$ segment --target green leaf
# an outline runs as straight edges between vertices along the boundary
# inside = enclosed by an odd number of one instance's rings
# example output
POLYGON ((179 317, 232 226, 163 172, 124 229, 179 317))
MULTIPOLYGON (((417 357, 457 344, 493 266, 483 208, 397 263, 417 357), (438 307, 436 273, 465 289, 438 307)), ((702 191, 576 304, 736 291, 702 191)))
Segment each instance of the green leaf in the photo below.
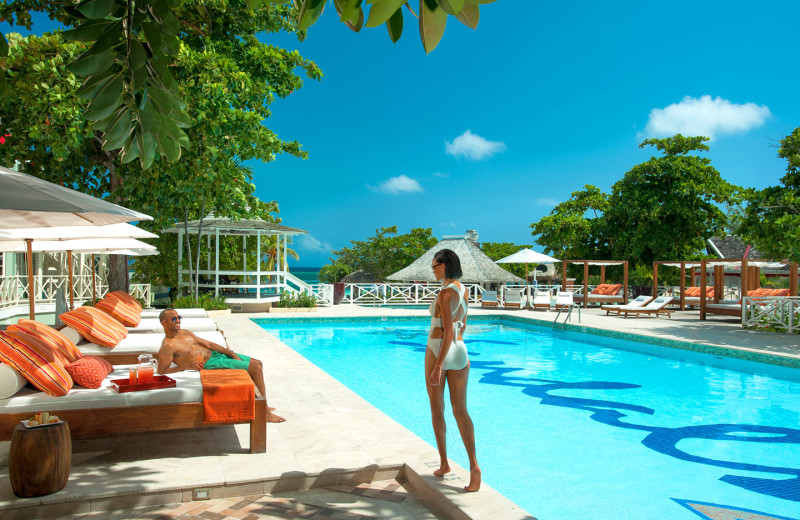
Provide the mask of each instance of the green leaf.
POLYGON ((391 17, 386 23, 388 33, 393 43, 396 43, 400 38, 402 33, 403 27, 403 14, 401 9, 398 9, 391 17))
POLYGON ((93 75, 87 78, 83 85, 75 92, 80 98, 88 100, 92 99, 100 88, 106 85, 107 82, 111 80, 115 73, 112 71, 107 71, 106 73, 93 75))
POLYGON ((356 17, 360 9, 363 0, 338 0, 341 4, 340 19, 343 22, 350 21, 352 24, 354 16, 356 17))
POLYGON ((73 29, 61 32, 62 38, 66 41, 96 41, 105 30, 111 25, 118 22, 111 20, 92 20, 82 24, 73 29))
MULTIPOLYGON (((97 91, 89 105, 87 113, 102 113, 110 107, 114 109, 118 107, 120 98, 122 94, 123 84, 123 79, 121 74, 115 74, 97 91)), ((89 118, 93 120, 105 119, 111 112, 106 115, 101 117, 89 118)))
POLYGON ((141 25, 142 29, 145 34, 147 42, 149 43, 150 47, 153 52, 158 52, 161 48, 162 37, 160 29, 159 24, 152 22, 146 22, 141 25))
POLYGON ((112 49, 123 42, 122 23, 120 22, 109 25, 101 35, 82 56, 88 56, 101 53, 107 50, 112 49))
POLYGON ((102 19, 111 14, 114 7, 114 0, 91 0, 87 2, 81 2, 77 7, 78 11, 89 19, 102 19))
POLYGON ((373 4, 370 10, 366 25, 366 27, 376 27, 386 22, 397 11, 405 4, 407 0, 380 0, 373 4))
POLYGON ((131 122, 132 120, 129 108, 125 106, 119 108, 117 113, 111 119, 103 136, 104 142, 102 146, 102 150, 106 151, 118 149, 124 145, 131 133, 131 122))
POLYGON ((421 40, 426 53, 430 53, 437 46, 443 35, 448 17, 447 13, 436 4, 434 0, 420 0, 419 24, 421 40))
POLYGON ((130 43, 129 61, 131 69, 138 69, 143 68, 147 65, 148 55, 142 44, 137 40, 132 40, 130 43))
POLYGON ((461 23, 473 29, 476 29, 480 18, 480 8, 478 4, 466 3, 456 17, 461 23))
POLYGON ((179 40, 177 36, 171 35, 167 35, 162 38, 161 43, 161 52, 167 55, 176 55, 179 50, 179 40))
POLYGON ((7 41, 5 37, 1 31, 0 34, 0 57, 3 57, 8 56, 9 50, 9 46, 7 41))
POLYGON ((300 10, 298 27, 301 29, 306 29, 313 25, 322 13, 325 5, 325 0, 302 0, 302 5, 300 10))
POLYGON ((136 136, 140 152, 139 157, 142 168, 147 169, 151 166, 155 158, 156 146, 153 134, 146 132, 139 132, 136 136))
POLYGON ((104 72, 114 63, 115 56, 110 49, 105 52, 79 59, 71 63, 67 66, 68 70, 79 75, 87 76, 104 72))
POLYGON ((180 158, 181 152, 180 145, 170 137, 162 134, 157 134, 155 137, 157 144, 162 153, 167 159, 169 161, 174 161, 180 158))
POLYGON ((159 112, 152 102, 149 102, 144 105, 144 108, 139 111, 139 120, 142 131, 146 133, 152 133, 157 132, 161 122, 161 118, 159 112))
POLYGON ((449 15, 457 15, 463 7, 465 0, 438 0, 439 6, 446 11, 449 15))
POLYGON ((246 0, 246 4, 247 8, 249 11, 253 11, 258 8, 260 4, 260 0, 246 0))
POLYGON ((120 154, 121 161, 124 165, 138 158, 139 154, 139 149, 138 142, 135 136, 130 136, 126 142, 120 154))

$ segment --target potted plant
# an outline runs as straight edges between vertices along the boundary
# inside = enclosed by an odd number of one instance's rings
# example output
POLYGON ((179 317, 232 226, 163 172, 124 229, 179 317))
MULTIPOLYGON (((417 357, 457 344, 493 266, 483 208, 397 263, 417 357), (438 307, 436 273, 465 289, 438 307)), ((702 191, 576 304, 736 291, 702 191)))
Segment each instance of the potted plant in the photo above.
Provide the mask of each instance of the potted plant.
POLYGON ((340 304, 344 297, 345 293, 344 283, 339 283, 340 280, 352 272, 353 269, 348 265, 341 262, 330 259, 331 263, 326 265, 321 268, 318 277, 320 281, 334 285, 334 293, 333 304, 336 305, 340 304))

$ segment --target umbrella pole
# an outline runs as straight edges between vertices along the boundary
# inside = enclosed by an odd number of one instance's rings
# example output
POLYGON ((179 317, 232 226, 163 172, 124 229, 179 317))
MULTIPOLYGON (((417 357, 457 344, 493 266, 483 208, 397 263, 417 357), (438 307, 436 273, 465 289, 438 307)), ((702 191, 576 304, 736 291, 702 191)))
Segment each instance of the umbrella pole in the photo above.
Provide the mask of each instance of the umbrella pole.
POLYGON ((70 303, 69 308, 70 311, 74 310, 73 283, 73 267, 72 250, 67 251, 68 265, 68 276, 69 298, 70 303))
POLYGON ((35 307, 34 284, 32 261, 32 239, 25 239, 27 250, 27 266, 28 288, 29 310, 29 318, 34 321, 35 318, 35 307))
POLYGON ((92 301, 93 307, 96 302, 96 272, 95 259, 95 255, 96 254, 92 253, 91 260, 92 260, 91 264, 92 270, 92 283, 93 297, 92 301))

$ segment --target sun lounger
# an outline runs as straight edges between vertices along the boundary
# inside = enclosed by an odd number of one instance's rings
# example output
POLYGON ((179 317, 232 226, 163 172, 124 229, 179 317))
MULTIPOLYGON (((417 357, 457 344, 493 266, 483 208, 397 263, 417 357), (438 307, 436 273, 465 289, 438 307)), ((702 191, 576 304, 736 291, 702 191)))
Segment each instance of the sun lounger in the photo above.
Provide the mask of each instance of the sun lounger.
MULTIPOLYGON (((136 363, 139 355, 145 353, 156 354, 159 350, 166 334, 162 333, 155 333, 130 334, 112 349, 92 343, 84 340, 76 344, 83 355, 94 355, 104 358, 113 365, 136 363)), ((223 346, 227 345, 225 338, 220 331, 199 331, 194 333, 199 337, 223 346)))
POLYGON ((557 291, 556 298, 555 307, 557 310, 574 305, 574 296, 572 292, 568 291, 557 291))
MULTIPOLYGON (((193 332, 204 331, 212 331, 217 330, 216 322, 210 318, 191 318, 185 317, 181 322, 181 329, 188 330, 193 332)), ((163 327, 157 318, 143 318, 137 327, 127 327, 129 334, 163 332, 163 327)))
POLYGON ((507 288, 504 292, 504 298, 503 307, 507 309, 508 308, 513 308, 520 309, 522 304, 521 297, 521 289, 513 289, 507 288))
POLYGON ((617 309, 619 315, 626 317, 631 314, 638 316, 643 315, 656 315, 654 316, 665 315, 671 318, 671 311, 666 309, 666 307, 672 300, 672 296, 660 296, 643 306, 628 306, 630 305, 621 306, 617 309))
POLYGON ((540 309, 549 310, 550 308, 552 294, 548 291, 541 291, 537 290, 534 295, 533 304, 533 309, 540 309))
POLYGON ((606 310, 606 315, 609 315, 611 313, 615 313, 619 316, 620 308, 629 308, 633 307, 640 308, 654 299, 652 296, 641 295, 624 305, 605 305, 601 306, 601 310, 606 310))
MULTIPOLYGON (((716 303, 706 303, 705 308, 706 314, 716 314, 729 316, 733 316, 741 318, 742 314, 742 303, 740 299, 739 301, 727 301, 716 303)), ((761 288, 748 291, 747 295, 752 298, 765 297, 780 297, 789 295, 789 289, 772 289, 761 288)), ((758 300, 751 300, 751 303, 758 303, 758 300)))
POLYGON ((481 307, 497 307, 499 303, 497 296, 497 291, 484 290, 481 294, 481 307))
MULTIPOLYGON (((192 308, 190 309, 174 309, 184 318, 207 318, 208 315, 205 309, 199 308, 192 308)), ((143 309, 141 313, 142 319, 149 318, 158 318, 163 309, 143 309)))
MULTIPOLYGON (((35 412, 45 410, 68 422, 72 439, 99 437, 121 433, 157 431, 213 426, 219 425, 205 423, 199 372, 187 371, 169 374, 177 383, 177 387, 140 392, 118 393, 110 388, 112 379, 126 379, 128 375, 128 366, 117 366, 115 371, 108 375, 99 389, 88 389, 76 386, 64 397, 52 397, 31 388, 25 388, 10 398, 0 401, 0 441, 9 441, 19 421, 27 419, 35 412)), ((258 396, 255 403, 255 419, 241 423, 250 423, 250 453, 262 453, 266 451, 266 399, 258 396)))

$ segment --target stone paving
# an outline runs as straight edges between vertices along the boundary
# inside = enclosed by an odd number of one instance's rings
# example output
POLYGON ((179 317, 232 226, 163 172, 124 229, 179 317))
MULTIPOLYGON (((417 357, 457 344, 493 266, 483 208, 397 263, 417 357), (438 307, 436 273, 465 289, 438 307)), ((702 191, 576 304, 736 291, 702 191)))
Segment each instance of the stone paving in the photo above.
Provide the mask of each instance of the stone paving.
MULTIPOLYGON (((373 508, 350 504, 332 512, 324 496, 371 482, 401 482, 413 491, 414 506, 392 512, 389 518, 460 518, 517 520, 535 518, 490 487, 491 475, 485 475, 485 484, 479 493, 464 493, 461 488, 468 482, 468 471, 452 463, 453 472, 441 480, 430 475, 439 464, 436 450, 255 324, 251 317, 271 317, 426 316, 426 309, 384 309, 343 305, 308 313, 286 314, 234 314, 215 318, 233 350, 264 360, 269 402, 288 422, 267 425, 267 453, 250 455, 248 425, 224 426, 184 431, 126 435, 74 442, 72 472, 66 488, 50 496, 21 500, 11 493, 7 467, 7 443, 0 443, 0 516, 5 520, 91 515, 95 518, 114 518, 103 512, 118 510, 135 515, 142 508, 176 504, 181 506, 140 518, 184 518, 185 510, 177 516, 167 516, 191 503, 199 492, 207 493, 211 500, 197 506, 239 504, 243 496, 269 508, 290 504, 289 511, 271 511, 289 516, 295 505, 306 504, 311 518, 356 514, 384 518, 373 508)), ((701 323, 693 311, 676 312, 671 319, 606 317, 599 309, 581 310, 580 323, 572 316, 575 325, 767 354, 795 360, 800 358, 797 335, 745 331, 734 320, 712 319, 701 323)), ((553 312, 472 308, 469 313, 529 317, 549 326, 557 314, 553 312)), ((220 518, 217 510, 201 510, 200 518, 220 518)))

